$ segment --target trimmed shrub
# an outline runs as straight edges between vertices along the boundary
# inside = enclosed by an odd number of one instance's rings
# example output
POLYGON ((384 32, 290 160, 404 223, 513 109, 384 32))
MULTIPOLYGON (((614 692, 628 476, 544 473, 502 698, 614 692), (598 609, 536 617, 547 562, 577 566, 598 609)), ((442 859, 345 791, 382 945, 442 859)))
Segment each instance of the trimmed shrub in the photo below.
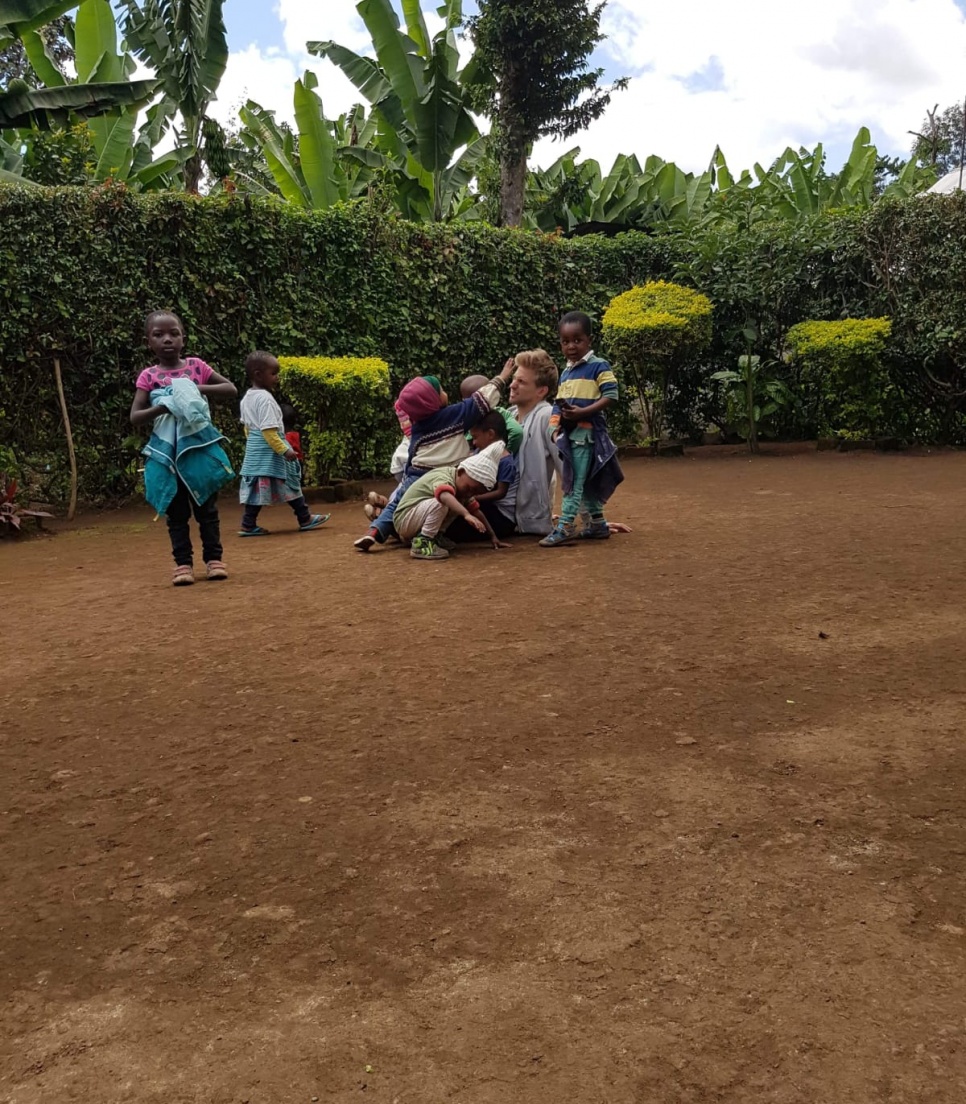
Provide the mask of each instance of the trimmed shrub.
MULTIPOLYGON (((67 500, 67 453, 51 362, 59 354, 78 455, 81 495, 88 501, 121 501, 135 491, 142 438, 127 422, 136 376, 148 362, 143 336, 144 315, 153 308, 172 308, 183 318, 187 333, 186 354, 200 356, 241 388, 244 360, 254 348, 280 356, 381 357, 391 364, 391 393, 416 374, 435 373, 452 393, 468 373, 496 374, 510 354, 539 345, 555 349, 557 318, 568 309, 585 309, 594 317, 616 292, 669 271, 673 242, 633 233, 612 241, 574 241, 483 226, 415 225, 384 216, 363 201, 316 213, 266 198, 236 196, 134 195, 118 184, 95 188, 30 189, 0 186, 0 442, 11 447, 37 499, 67 500)), ((240 442, 230 407, 218 406, 213 413, 220 428, 240 442)), ((386 425, 395 418, 387 401, 386 425)))
POLYGON ((896 405, 897 394, 890 380, 886 362, 886 350, 892 327, 890 318, 850 319, 834 322, 803 322, 788 330, 787 340, 792 359, 800 368, 800 379, 805 406, 809 408, 820 436, 836 435, 848 438, 872 438, 890 432, 895 422, 892 408, 896 405))
POLYGON ((710 345, 712 338, 712 305, 706 297, 687 288, 663 281, 654 281, 616 296, 609 305, 603 317, 603 334, 608 352, 632 380, 644 417, 649 438, 656 441, 663 436, 668 393, 673 383, 688 366, 698 363, 710 345))
MULTIPOLYGON (((416 225, 382 215, 364 200, 316 213, 267 198, 235 196, 135 195, 112 183, 95 189, 0 187, 0 441, 5 469, 16 465, 33 499, 66 500, 70 473, 51 360, 59 355, 78 457, 82 497, 89 501, 121 501, 135 490, 142 437, 127 422, 135 378, 148 361, 143 341, 143 316, 159 306, 176 310, 187 325, 187 348, 241 386, 245 356, 258 347, 282 356, 381 357, 391 364, 390 394, 415 374, 436 373, 450 392, 469 373, 495 374, 511 353, 536 346, 556 349, 558 317, 567 310, 583 309, 598 323, 614 296, 649 281, 670 279, 701 291, 715 304, 710 351, 668 382, 664 424, 676 437, 697 434, 710 423, 726 424, 725 395, 710 377, 748 352, 742 333, 752 327, 759 336, 753 350, 797 393, 800 363, 781 363, 787 330, 801 321, 889 316, 893 333, 884 363, 892 393, 888 434, 966 444, 966 195, 877 202, 869 211, 776 223, 761 221, 734 230, 694 227, 681 234, 590 236, 574 239, 467 224, 416 225)), ((776 416, 774 431, 787 438, 816 432, 791 404, 776 416)), ((610 418, 615 438, 633 434, 623 401, 610 418)), ((213 411, 220 428, 237 436, 230 408, 213 411)))
POLYGON ((398 423, 390 399, 390 373, 388 363, 378 358, 280 357, 280 384, 287 398, 300 414, 308 439, 306 454, 308 479, 315 483, 328 483, 332 477, 369 476, 384 474, 399 437, 398 423))

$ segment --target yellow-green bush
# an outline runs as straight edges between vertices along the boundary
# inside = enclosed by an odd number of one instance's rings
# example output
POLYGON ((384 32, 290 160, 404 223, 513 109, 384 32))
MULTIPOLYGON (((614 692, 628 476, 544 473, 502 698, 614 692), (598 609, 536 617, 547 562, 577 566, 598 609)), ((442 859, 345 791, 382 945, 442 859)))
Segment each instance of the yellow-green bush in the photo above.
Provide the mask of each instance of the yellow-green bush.
POLYGON ((899 400, 889 375, 886 357, 892 326, 890 318, 850 319, 832 322, 810 321, 793 326, 786 338, 792 361, 799 368, 801 391, 820 436, 836 435, 853 438, 871 438, 886 432, 895 421, 893 408, 899 400))
POLYGON ((664 281, 654 281, 615 296, 603 315, 603 335, 607 351, 617 367, 633 380, 651 440, 662 437, 668 393, 682 369, 707 351, 712 339, 712 304, 706 297, 687 288, 664 281))
POLYGON ((324 484, 334 477, 354 475, 382 475, 387 471, 390 457, 399 435, 390 397, 390 373, 388 363, 378 358, 280 357, 280 388, 286 398, 297 410, 307 438, 305 450, 308 480, 324 484))

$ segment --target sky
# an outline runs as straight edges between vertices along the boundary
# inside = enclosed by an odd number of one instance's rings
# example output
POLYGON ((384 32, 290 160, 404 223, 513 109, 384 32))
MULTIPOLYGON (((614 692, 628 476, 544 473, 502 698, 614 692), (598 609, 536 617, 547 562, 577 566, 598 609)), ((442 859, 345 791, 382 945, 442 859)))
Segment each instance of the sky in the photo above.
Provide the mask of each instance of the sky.
MULTIPOLYGON (((547 139, 538 143, 530 164, 546 167, 573 145, 608 169, 618 154, 657 155, 690 171, 702 172, 720 144, 733 171, 773 161, 788 147, 825 145, 830 170, 842 166, 858 128, 868 126, 881 153, 906 155, 911 141, 908 131, 919 128, 929 108, 966 100, 966 0, 768 0, 661 2, 657 0, 609 0, 601 26, 607 37, 592 61, 610 78, 630 77, 628 90, 616 94, 604 116, 567 143, 547 139)), ((370 41, 352 0, 274 0, 227 0, 225 11, 231 56, 213 113, 229 122, 247 97, 256 100, 282 120, 293 121, 292 92, 296 78, 308 67, 316 73, 326 114, 334 118, 360 98, 335 65, 306 53, 305 41, 331 39, 362 54, 372 54, 370 41)), ((440 26, 435 2, 423 5, 431 32, 440 26)))

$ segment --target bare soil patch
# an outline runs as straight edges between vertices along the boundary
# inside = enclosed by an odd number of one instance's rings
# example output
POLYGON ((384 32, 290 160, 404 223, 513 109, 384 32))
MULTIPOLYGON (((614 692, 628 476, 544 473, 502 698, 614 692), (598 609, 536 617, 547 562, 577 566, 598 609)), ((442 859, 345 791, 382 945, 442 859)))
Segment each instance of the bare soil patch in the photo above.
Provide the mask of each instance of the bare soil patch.
POLYGON ((789 455, 630 462, 612 511, 636 530, 609 542, 546 551, 520 539, 509 552, 462 548, 448 563, 413 563, 402 550, 361 557, 350 548, 363 523, 358 505, 340 505, 324 531, 296 534, 288 510, 265 511, 272 539, 243 541, 232 537, 238 507, 223 508, 229 583, 170 588, 166 534, 146 509, 90 519, 50 540, 0 545, 3 673, 0 683, 0 1099, 11 1104, 342 1101, 570 1104, 864 1104, 878 1101, 959 1104, 966 1098, 966 943, 964 706, 966 702, 966 456, 789 455))

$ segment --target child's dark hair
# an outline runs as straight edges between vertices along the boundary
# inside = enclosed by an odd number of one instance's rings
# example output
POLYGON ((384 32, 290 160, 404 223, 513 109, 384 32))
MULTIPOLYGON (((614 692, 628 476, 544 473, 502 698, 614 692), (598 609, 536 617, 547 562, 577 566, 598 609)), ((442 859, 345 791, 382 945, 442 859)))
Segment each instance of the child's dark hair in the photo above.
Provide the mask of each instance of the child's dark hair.
POLYGON ((298 413, 292 405, 287 403, 281 403, 280 408, 282 413, 283 423, 283 427, 286 432, 290 432, 297 427, 299 420, 298 413))
POLYGON ((145 319, 144 328, 146 336, 150 331, 151 326, 156 319, 161 318, 172 318, 177 322, 183 333, 186 331, 183 322, 177 314, 170 310, 164 309, 158 309, 148 313, 145 319))
POLYGON ((565 325, 576 325, 580 326, 582 332, 588 337, 592 337, 592 322, 590 317, 586 313, 578 311, 572 311, 564 314, 560 319, 558 326, 558 330, 565 325))
POLYGON ((476 428, 486 431, 491 431, 495 433, 496 437, 506 443, 509 438, 506 422, 502 414, 496 411, 490 411, 476 424, 476 428))
POLYGON ((257 350, 248 355, 245 364, 246 375, 250 384, 254 380, 255 375, 260 369, 268 367, 275 363, 277 358, 272 354, 266 351, 261 350, 257 350))

